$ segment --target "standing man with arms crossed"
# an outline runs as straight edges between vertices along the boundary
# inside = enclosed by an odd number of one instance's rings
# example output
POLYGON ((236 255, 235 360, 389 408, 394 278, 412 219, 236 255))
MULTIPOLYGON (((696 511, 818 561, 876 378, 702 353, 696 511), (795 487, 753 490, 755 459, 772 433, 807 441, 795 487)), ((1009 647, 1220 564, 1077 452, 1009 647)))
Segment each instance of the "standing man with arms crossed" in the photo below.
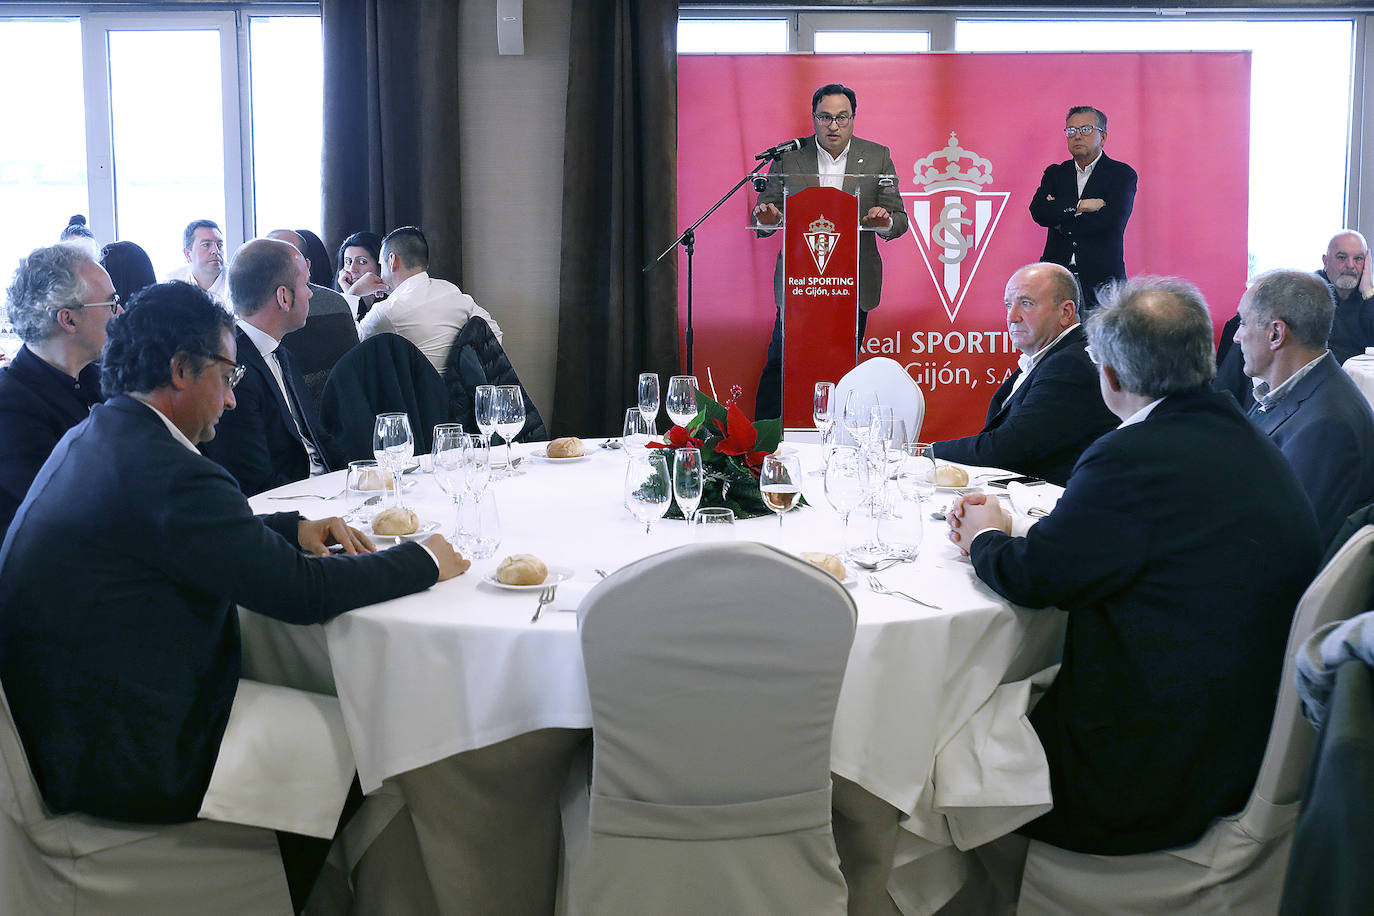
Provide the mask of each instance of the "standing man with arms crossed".
MULTIPOLYGON (((819 175, 819 185, 859 194, 862 226, 875 231, 860 233, 858 343, 863 340, 868 312, 879 305, 882 283, 882 265, 875 236, 890 240, 902 236, 908 229, 908 220, 897 186, 895 168, 888 147, 853 136, 857 102, 854 89, 834 83, 817 88, 812 99, 814 136, 803 139, 799 149, 782 154, 770 171, 791 176, 785 181, 788 194, 812 185, 804 176, 819 175)), ((782 336, 783 262, 779 253, 774 278, 775 322, 756 398, 755 419, 782 416, 782 336)), ((783 181, 771 178, 752 213, 761 226, 776 227, 782 222, 783 181)), ((758 230, 759 237, 770 237, 776 229, 758 230)))
POLYGON ((1078 277, 1083 293, 1084 317, 1097 305, 1097 289, 1106 282, 1126 279, 1124 260, 1124 231, 1131 214, 1137 187, 1137 173, 1128 165, 1108 157, 1103 150, 1107 133, 1107 116, 1092 106, 1075 106, 1068 111, 1064 130, 1071 159, 1047 166, 1029 208, 1034 221, 1048 230, 1041 260, 1066 266, 1078 277))

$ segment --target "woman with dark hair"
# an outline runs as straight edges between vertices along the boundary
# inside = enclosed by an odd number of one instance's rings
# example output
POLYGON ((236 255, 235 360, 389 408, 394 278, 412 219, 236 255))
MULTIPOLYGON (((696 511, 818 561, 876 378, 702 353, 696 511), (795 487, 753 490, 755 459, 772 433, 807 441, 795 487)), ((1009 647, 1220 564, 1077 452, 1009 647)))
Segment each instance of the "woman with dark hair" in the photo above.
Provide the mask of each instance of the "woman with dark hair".
POLYGON ((355 310, 360 321, 373 304, 385 298, 388 291, 380 278, 380 253, 382 245, 382 237, 376 233, 368 231, 358 231, 346 238, 338 250, 339 271, 337 277, 338 289, 357 302, 355 310))
POLYGON ((77 244, 89 253, 93 260, 98 256, 99 246, 95 236, 87 226, 87 218, 81 214, 76 214, 69 218, 69 222, 59 235, 59 242, 77 244))
POLYGON ((307 229, 296 229, 296 234, 300 236, 304 242, 306 247, 305 255, 310 265, 309 283, 329 288, 334 281, 334 273, 329 254, 325 245, 318 235, 307 229))
POLYGON ((135 293, 157 282, 156 276, 149 257, 139 245, 130 241, 115 241, 103 247, 99 254, 99 262, 109 275, 122 302, 128 304, 135 293))

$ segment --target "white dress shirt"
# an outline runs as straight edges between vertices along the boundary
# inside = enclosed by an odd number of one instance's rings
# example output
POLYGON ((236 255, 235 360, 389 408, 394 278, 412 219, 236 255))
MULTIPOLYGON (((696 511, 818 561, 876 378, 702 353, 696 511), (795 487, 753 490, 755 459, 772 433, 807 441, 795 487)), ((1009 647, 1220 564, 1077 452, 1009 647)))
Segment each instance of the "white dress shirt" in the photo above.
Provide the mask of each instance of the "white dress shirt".
POLYGON ((441 375, 453 340, 470 317, 480 317, 487 322, 498 342, 502 342, 503 332, 491 314, 477 305, 473 298, 448 281, 432 278, 423 271, 398 284, 384 301, 375 304, 359 324, 359 338, 364 339, 382 333, 394 333, 406 338, 420 350, 441 375))
MULTIPOLYGON (((847 160, 852 143, 847 145, 838 157, 834 157, 818 143, 817 148, 817 162, 818 182, 819 186, 843 190, 843 183, 847 167, 847 160)), ((890 217, 887 226, 875 230, 886 238, 892 227, 892 221, 890 217)), ((870 201, 860 201, 861 210, 860 219, 867 215, 867 207, 874 205, 870 201)))
MULTIPOLYGON (((210 288, 206 292, 219 304, 229 312, 233 311, 227 284, 227 278, 228 270, 226 265, 210 288)), ((191 266, 189 263, 168 273, 164 279, 164 283, 177 280, 199 286, 193 275, 191 266)))
POLYGON ((259 351, 290 411, 297 433, 309 457, 311 476, 317 476, 326 472, 327 470, 314 444, 305 432, 303 419, 297 415, 297 407, 293 401, 285 382, 283 371, 275 351, 280 344, 276 338, 247 322, 239 320, 235 323, 250 339, 259 351))

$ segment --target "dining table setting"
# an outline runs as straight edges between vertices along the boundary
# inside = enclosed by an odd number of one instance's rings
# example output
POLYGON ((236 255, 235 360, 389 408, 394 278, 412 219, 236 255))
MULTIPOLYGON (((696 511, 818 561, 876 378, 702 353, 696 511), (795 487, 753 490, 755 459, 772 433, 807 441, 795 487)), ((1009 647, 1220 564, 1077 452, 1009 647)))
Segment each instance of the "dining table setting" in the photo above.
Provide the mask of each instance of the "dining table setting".
MULTIPOLYGON (((712 453, 702 478, 674 467, 698 449, 684 442, 670 448, 688 408, 678 392, 678 416, 665 436, 637 425, 623 436, 492 446, 489 436, 450 425, 435 429, 431 454, 415 456, 378 439, 378 459, 256 495, 249 501, 258 513, 296 510, 306 517, 342 516, 383 548, 441 533, 473 562, 467 573, 419 593, 350 611, 321 626, 289 627, 242 611, 245 676, 338 695, 362 788, 366 794, 417 768, 546 729, 591 729, 592 719, 574 611, 599 581, 642 557, 705 541, 760 541, 822 564, 855 597, 857 627, 836 711, 831 756, 832 772, 890 806, 900 827, 890 890, 905 912, 932 912, 956 891, 966 875, 965 851, 1014 829, 1050 808, 1048 765, 1025 715, 1032 696, 1049 683, 1063 643, 1064 617, 1059 611, 1016 608, 978 580, 967 558, 946 537, 945 513, 960 493, 1008 491, 983 484, 1008 475, 996 469, 966 467, 964 486, 939 485, 928 451, 898 447, 869 478, 868 496, 844 496, 846 447, 783 437, 759 457, 759 479, 786 488, 781 500, 759 487, 765 514, 723 508, 716 469, 724 456, 712 453), (882 519, 900 512, 901 532, 889 548, 882 519), (393 508, 406 513, 398 530, 385 524, 393 508)), ((711 570, 683 568, 680 592, 663 598, 689 606, 693 580, 711 570)))

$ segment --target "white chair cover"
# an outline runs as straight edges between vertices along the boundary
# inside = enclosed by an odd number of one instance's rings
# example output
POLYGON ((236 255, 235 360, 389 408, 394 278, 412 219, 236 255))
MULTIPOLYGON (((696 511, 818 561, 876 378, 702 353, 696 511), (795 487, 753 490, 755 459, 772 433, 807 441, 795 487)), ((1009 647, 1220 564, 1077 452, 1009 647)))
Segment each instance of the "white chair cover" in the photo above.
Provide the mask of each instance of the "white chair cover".
POLYGON ((853 444, 841 421, 845 400, 849 392, 856 389, 875 392, 879 404, 892 407, 895 416, 905 421, 908 442, 919 441, 925 410, 924 398, 920 387, 901 364, 889 357, 875 357, 864 361, 844 375, 836 385, 835 396, 836 423, 833 442, 844 444, 853 444))
POLYGON ((592 914, 845 913, 846 893, 830 827, 830 744, 834 713, 855 626, 855 602, 831 576, 765 544, 737 543, 692 545, 640 560, 600 583, 577 609, 593 717, 593 759, 587 827, 570 831, 568 901, 572 912, 592 914))
POLYGON ((202 821, 166 826, 126 825, 77 814, 49 815, 42 801, 4 696, 0 690, 0 914, 67 914, 71 916, 144 916, 157 913, 190 913, 229 916, 248 914, 291 914, 292 908, 274 832, 236 824, 202 821))
POLYGON ((1303 779, 1315 737, 1312 729, 1301 717, 1295 679, 1295 655, 1313 629, 1331 621, 1347 618, 1368 608, 1374 587, 1374 528, 1372 524, 1355 533, 1306 589, 1294 614, 1272 728, 1254 790, 1241 813, 1217 820, 1197 842, 1187 847, 1130 856, 1099 856, 1074 853, 1032 840, 1022 884, 1018 914, 1076 914, 1277 913, 1299 806, 1303 779))

